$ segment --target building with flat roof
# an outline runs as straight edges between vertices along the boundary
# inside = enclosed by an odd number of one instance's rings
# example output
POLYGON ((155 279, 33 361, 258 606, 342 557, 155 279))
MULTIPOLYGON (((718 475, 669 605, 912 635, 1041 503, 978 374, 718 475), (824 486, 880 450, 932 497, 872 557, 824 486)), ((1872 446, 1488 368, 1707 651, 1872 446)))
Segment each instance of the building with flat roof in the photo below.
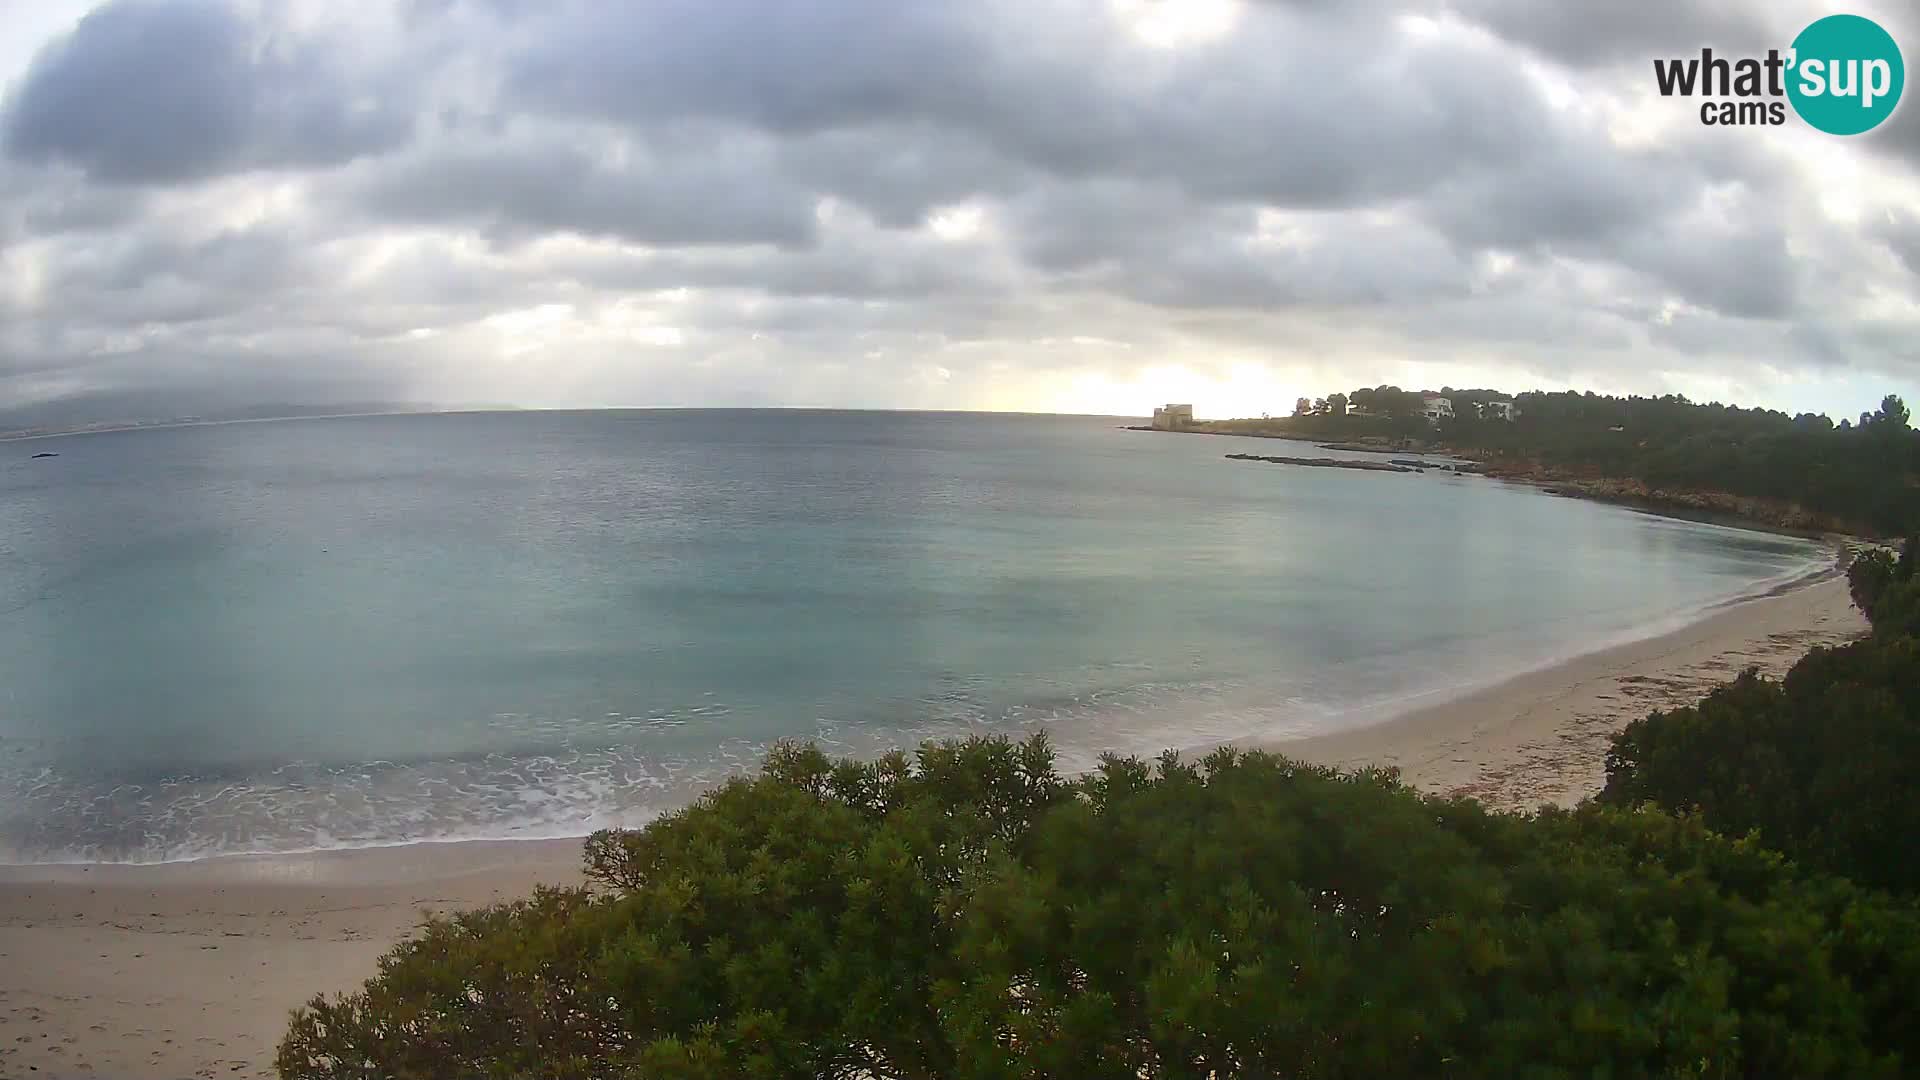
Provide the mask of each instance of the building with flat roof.
POLYGON ((1193 408, 1192 404, 1168 404, 1153 411, 1152 428, 1159 430, 1180 430, 1194 424, 1193 408))

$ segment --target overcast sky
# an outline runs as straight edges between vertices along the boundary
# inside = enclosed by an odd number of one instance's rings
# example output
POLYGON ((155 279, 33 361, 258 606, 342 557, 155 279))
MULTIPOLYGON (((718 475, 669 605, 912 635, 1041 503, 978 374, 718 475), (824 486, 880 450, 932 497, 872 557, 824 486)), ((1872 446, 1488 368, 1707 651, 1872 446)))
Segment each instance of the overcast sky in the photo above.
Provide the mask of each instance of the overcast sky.
MULTIPOLYGON (((774 0, 401 0, 397 3, 0 0, 0 409, 76 400, 182 402, 383 400, 531 405, 795 405, 1143 413, 1165 400, 1193 401, 1204 416, 1287 412, 1296 396, 1383 382, 1663 393, 1851 415, 1920 385, 1920 90, 1879 131, 1845 140, 1803 126, 1703 128, 1695 104, 1654 93, 1654 56, 1765 52, 1836 6, 1817 0, 774 0)), ((1862 0, 1843 9, 1875 17, 1920 57, 1910 4, 1862 0)))

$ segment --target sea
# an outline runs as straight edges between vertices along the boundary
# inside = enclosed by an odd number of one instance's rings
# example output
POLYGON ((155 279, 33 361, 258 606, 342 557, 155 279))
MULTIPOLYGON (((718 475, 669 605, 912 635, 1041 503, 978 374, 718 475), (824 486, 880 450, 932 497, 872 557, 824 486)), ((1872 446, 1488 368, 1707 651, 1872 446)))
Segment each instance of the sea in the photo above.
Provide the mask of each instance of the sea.
POLYGON ((0 444, 0 863, 151 862, 457 840, 579 836, 599 827, 639 825, 746 769, 782 738, 862 757, 936 738, 1048 732, 1063 768, 1240 738, 1283 740, 1342 730, 1618 642, 1660 633, 1829 567, 1831 554, 1807 540, 1660 517, 1452 472, 1392 474, 1226 460, 1225 453, 1337 455, 1298 443, 1129 431, 1117 417, 763 410, 617 410, 362 416, 101 432, 0 444))

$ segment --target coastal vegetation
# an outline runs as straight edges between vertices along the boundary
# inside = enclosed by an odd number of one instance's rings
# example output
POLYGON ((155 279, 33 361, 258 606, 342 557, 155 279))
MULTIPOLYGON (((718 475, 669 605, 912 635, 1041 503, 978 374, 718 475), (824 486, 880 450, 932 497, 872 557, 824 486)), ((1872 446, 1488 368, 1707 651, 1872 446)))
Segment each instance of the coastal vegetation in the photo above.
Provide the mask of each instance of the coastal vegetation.
POLYGON ((1910 538, 1898 558, 1888 549, 1880 548, 1865 553, 1855 560, 1849 570, 1850 590, 1855 603, 1867 616, 1876 635, 1883 638, 1905 635, 1920 636, 1920 539, 1910 538))
POLYGON ((1608 781, 1599 801, 1617 805, 1651 804, 1697 813, 1708 826, 1726 835, 1752 835, 1803 865, 1911 896, 1920 896, 1920 860, 1914 857, 1920 814, 1913 777, 1920 764, 1920 608, 1917 543, 1909 541, 1900 559, 1883 550, 1858 557, 1849 574, 1854 599, 1873 625, 1871 637, 1842 647, 1814 649, 1777 682, 1749 673, 1711 692, 1696 705, 1653 714, 1630 725, 1615 738, 1607 760, 1608 781))
POLYGON ((1488 475, 1556 483, 1569 492, 1653 505, 1722 512, 1784 526, 1899 537, 1920 527, 1920 437, 1901 398, 1889 394, 1875 411, 1835 423, 1824 415, 1695 403, 1682 396, 1620 397, 1575 392, 1508 395, 1492 390, 1443 389, 1452 415, 1431 420, 1423 414, 1423 395, 1385 385, 1298 403, 1293 417, 1199 422, 1190 431, 1349 441, 1371 439, 1381 446, 1439 450, 1483 461, 1488 475), (1482 404, 1512 401, 1514 417, 1506 420, 1482 404))
POLYGON ((283 1077, 823 1077, 1902 1076, 1920 1064, 1920 882, 1911 855, 1920 644, 1895 624, 1917 590, 1912 545, 1902 560, 1876 554, 1856 562, 1852 586, 1877 631, 1869 641, 1809 655, 1781 684, 1746 676, 1692 708, 1652 715, 1616 740, 1605 795, 1577 809, 1515 816, 1406 789, 1391 770, 1343 774, 1266 754, 1220 750, 1199 761, 1110 759, 1082 778, 1061 775, 1045 738, 936 743, 871 762, 831 759, 810 745, 782 745, 760 769, 637 831, 602 831, 586 842, 587 887, 542 890, 530 899, 428 921, 358 993, 313 1000, 295 1015, 276 1061, 283 1077))

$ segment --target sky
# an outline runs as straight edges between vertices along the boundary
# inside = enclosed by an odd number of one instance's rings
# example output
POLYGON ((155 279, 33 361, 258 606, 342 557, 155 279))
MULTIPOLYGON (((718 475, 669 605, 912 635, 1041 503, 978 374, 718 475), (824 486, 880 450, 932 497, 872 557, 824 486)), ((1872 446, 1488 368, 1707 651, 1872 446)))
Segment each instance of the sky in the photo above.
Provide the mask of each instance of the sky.
POLYGON ((0 0, 0 415, 175 415, 264 402, 392 401, 530 406, 798 406, 1144 414, 1165 401, 1193 402, 1201 417, 1288 413, 1295 398, 1381 383, 1663 394, 1852 417, 1890 391, 1920 400, 1920 101, 1866 135, 1831 137, 1805 125, 1704 127, 1695 101, 1658 96, 1651 61, 1694 54, 1761 55, 1834 10, 1872 16, 1920 57, 1920 14, 1902 0, 997 0, 370 0, 348 4, 310 0, 0 0))

